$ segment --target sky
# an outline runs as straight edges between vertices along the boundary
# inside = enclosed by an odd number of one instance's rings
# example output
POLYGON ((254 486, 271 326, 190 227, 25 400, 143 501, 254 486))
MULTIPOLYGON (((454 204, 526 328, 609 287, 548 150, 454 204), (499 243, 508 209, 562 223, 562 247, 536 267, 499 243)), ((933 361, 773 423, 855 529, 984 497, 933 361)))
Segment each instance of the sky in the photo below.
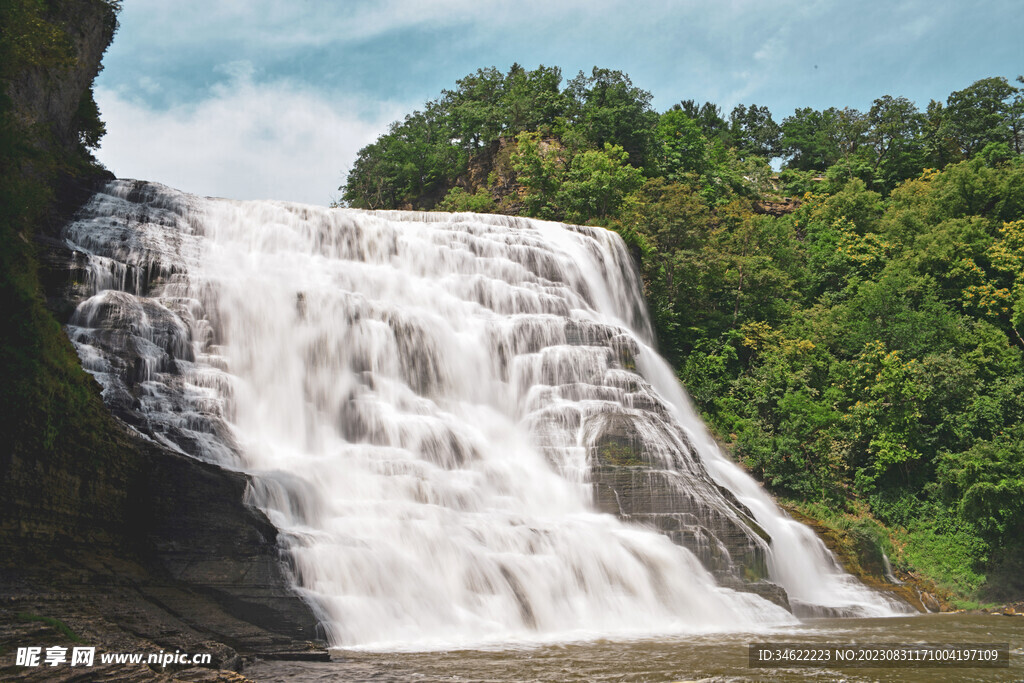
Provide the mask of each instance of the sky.
POLYGON ((1012 80, 1024 71, 1024 11, 1019 0, 522 0, 507 2, 482 0, 124 0, 119 27, 94 90, 108 132, 96 157, 119 177, 157 181, 195 194, 243 199, 276 199, 323 205, 335 200, 358 151, 398 120, 478 68, 494 66, 505 72, 515 61, 530 70, 541 64, 560 67, 566 80, 595 66, 621 70, 653 96, 653 106, 661 112, 683 99, 715 102, 726 116, 737 103, 767 105, 778 122, 799 107, 852 107, 867 111, 874 99, 885 94, 908 97, 922 107, 982 78, 1000 75, 1012 80))

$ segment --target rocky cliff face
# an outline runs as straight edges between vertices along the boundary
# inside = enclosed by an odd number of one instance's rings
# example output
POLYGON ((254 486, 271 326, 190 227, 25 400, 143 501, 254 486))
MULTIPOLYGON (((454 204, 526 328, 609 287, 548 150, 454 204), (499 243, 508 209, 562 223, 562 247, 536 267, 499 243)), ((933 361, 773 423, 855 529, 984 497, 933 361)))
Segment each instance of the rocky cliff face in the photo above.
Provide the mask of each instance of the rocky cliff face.
POLYGON ((101 68, 101 59, 117 28, 116 13, 113 4, 104 0, 62 1, 48 3, 51 9, 46 18, 60 32, 53 53, 21 70, 9 83, 7 90, 15 117, 24 128, 40 128, 47 133, 38 140, 48 147, 54 145, 67 155, 75 154, 80 142, 80 130, 77 119, 84 100, 92 100, 91 85, 101 68))
POLYGON ((128 494, 128 511, 132 516, 132 535, 142 562, 153 568, 151 584, 173 591, 186 590, 208 598, 211 605, 186 615, 197 624, 204 624, 204 614, 220 620, 224 614, 247 624, 240 633, 238 627, 222 629, 223 640, 242 650, 263 653, 289 651, 320 636, 316 616, 290 587, 291 580, 277 545, 277 530, 262 512, 243 503, 249 480, 245 475, 176 454, 154 444, 146 444, 139 449, 143 473, 133 482, 128 494))
POLYGON ((44 559, 57 550, 112 543, 122 532, 127 483, 132 469, 125 437, 106 416, 92 380, 81 369, 74 351, 51 314, 43 305, 37 265, 39 248, 33 242, 61 221, 61 188, 79 183, 101 170, 87 171, 74 116, 99 67, 100 57, 113 36, 115 13, 105 2, 10 3, 0 16, 5 43, 1 61, 3 132, 17 137, 17 144, 0 147, 4 211, 0 219, 4 277, 0 278, 4 319, 10 321, 0 339, 5 364, 0 389, 0 406, 7 418, 3 439, 7 448, 2 457, 0 548, 11 566, 24 566, 22 559, 44 559))

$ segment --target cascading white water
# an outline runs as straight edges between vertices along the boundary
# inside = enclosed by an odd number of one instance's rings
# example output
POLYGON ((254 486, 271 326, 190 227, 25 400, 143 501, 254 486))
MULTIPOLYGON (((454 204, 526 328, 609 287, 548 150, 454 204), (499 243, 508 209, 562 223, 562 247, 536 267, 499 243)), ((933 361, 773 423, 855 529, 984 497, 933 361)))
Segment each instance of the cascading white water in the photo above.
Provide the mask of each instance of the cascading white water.
POLYGON ((748 475, 723 455, 665 361, 648 349, 638 364, 655 387, 672 404, 674 417, 681 423, 696 446, 705 457, 704 463, 712 477, 735 494, 771 536, 773 552, 769 555, 770 575, 787 590, 791 604, 807 606, 809 612, 830 615, 847 613, 862 616, 876 616, 888 613, 907 613, 911 611, 906 605, 866 591, 861 583, 843 571, 825 545, 808 527, 781 513, 768 494, 748 475))
POLYGON ((114 181, 64 231, 71 246, 88 254, 89 280, 68 332, 115 413, 165 445, 254 475, 250 497, 282 532, 298 584, 320 612, 333 645, 420 648, 531 639, 747 629, 794 622, 789 612, 753 594, 719 586, 693 553, 651 526, 683 538, 737 588, 739 569, 767 556, 767 571, 797 602, 861 614, 889 614, 894 606, 841 572, 814 534, 781 513, 755 483, 717 451, 667 365, 654 353, 638 284, 622 241, 609 231, 497 216, 335 210, 273 202, 242 202, 197 198, 154 184, 114 181), (597 511, 593 492, 602 486, 622 518, 597 511), (624 490, 647 505, 623 501, 624 490))

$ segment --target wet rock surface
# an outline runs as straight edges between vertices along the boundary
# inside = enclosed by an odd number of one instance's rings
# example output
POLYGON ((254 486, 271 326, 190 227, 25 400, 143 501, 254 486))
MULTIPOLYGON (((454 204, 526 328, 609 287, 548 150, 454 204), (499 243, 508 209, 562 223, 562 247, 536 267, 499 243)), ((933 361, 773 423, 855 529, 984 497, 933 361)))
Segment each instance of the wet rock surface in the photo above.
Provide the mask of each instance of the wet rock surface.
POLYGON ((225 639, 245 649, 276 649, 292 641, 306 641, 318 638, 316 617, 293 589, 277 544, 277 531, 262 512, 242 503, 249 477, 151 446, 147 451, 146 477, 131 491, 130 499, 144 555, 166 572, 169 577, 211 600, 234 621, 255 626, 259 630, 224 631, 225 639), (277 635, 268 638, 265 632, 277 635))
MULTIPOLYGON (((657 530, 691 550, 722 585, 760 595, 790 610, 789 602, 784 589, 768 581, 767 552, 771 539, 754 521, 751 513, 727 490, 713 483, 696 458, 685 452, 651 453, 651 429, 641 415, 624 411, 598 416, 590 473, 596 507, 600 510, 657 530), (676 465, 672 470, 664 468, 669 463, 676 465)), ((656 442, 661 448, 674 441, 663 433, 656 442)), ((690 447, 684 440, 676 446, 681 451, 690 447)), ((656 405, 642 410, 658 413, 656 405)))

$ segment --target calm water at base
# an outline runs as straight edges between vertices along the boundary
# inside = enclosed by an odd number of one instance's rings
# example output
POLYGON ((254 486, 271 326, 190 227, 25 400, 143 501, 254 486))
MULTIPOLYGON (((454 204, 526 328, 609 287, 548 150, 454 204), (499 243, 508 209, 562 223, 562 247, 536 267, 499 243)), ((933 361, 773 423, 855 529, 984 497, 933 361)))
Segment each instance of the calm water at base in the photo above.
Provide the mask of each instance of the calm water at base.
POLYGON ((771 633, 714 635, 634 641, 599 641, 507 649, 390 653, 336 650, 333 661, 321 663, 255 662, 242 673, 260 683, 344 681, 484 681, 488 682, 521 681, 798 681, 1024 681, 1024 618, 989 615, 930 615, 904 618, 811 620, 801 627, 771 633), (890 643, 1010 643, 1010 669, 972 668, 831 669, 827 668, 762 669, 748 667, 748 644, 766 642, 772 643, 865 644, 890 643))

